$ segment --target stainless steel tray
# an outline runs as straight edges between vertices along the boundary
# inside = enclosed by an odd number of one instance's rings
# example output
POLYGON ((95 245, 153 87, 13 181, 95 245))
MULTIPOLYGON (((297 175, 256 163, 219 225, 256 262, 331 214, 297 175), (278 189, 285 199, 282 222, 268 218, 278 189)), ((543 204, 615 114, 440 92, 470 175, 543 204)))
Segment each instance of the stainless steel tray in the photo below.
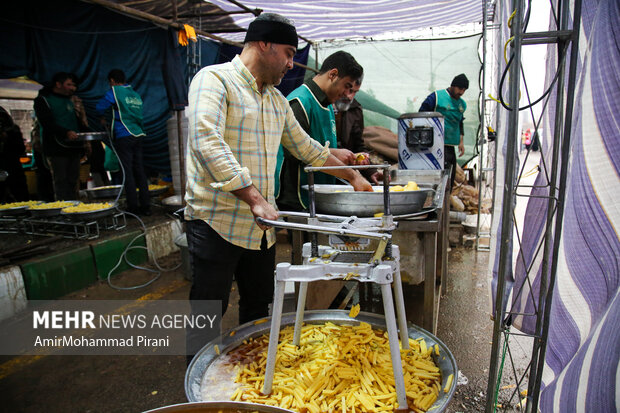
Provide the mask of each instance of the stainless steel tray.
POLYGON ((26 214, 30 205, 22 205, 24 206, 20 206, 11 208, 4 208, 0 209, 0 216, 15 216, 19 215, 26 214))
MULTIPOLYGON (((41 209, 37 209, 27 208, 31 216, 38 218, 48 217, 60 215, 62 209, 68 207, 66 206, 64 207, 51 208, 41 209)), ((78 205, 80 201, 66 201, 71 202, 73 206, 78 205)))
POLYGON ((149 194, 151 197, 160 195, 166 192, 169 188, 169 186, 165 186, 161 188, 149 189, 149 194))
MULTIPOLYGON (((355 192, 352 186, 344 185, 315 185, 315 199, 317 212, 325 214, 344 216, 371 217, 378 213, 384 212, 384 205, 383 192, 355 192), (348 190, 350 192, 335 192, 348 190)), ((434 197, 434 190, 431 185, 427 184, 419 183, 420 190, 414 191, 390 192, 390 206, 392 215, 405 215, 421 211, 429 195, 434 197)), ((305 185, 302 188, 307 191, 309 186, 305 185)))
POLYGON ((106 132, 80 132, 82 133, 77 133, 77 141, 99 141, 104 139, 108 136, 106 132))
POLYGON ((124 187, 121 185, 110 185, 112 186, 99 187, 85 190, 89 199, 115 198, 124 187))
POLYGON ((179 412, 188 413, 218 413, 222 412, 227 413, 243 413, 248 412, 271 413, 290 413, 290 411, 277 407, 259 404, 231 401, 215 401, 211 402, 203 402, 178 404, 155 409, 144 412, 145 413, 175 413, 179 412))
POLYGON ((80 212, 69 213, 61 211, 61 216, 74 221, 88 221, 96 219, 105 217, 113 214, 116 209, 116 205, 113 205, 110 207, 94 211, 80 212))
MULTIPOLYGON (((191 402, 201 401, 201 384, 209 367, 220 357, 213 346, 217 345, 222 355, 239 346, 244 340, 269 333, 271 319, 267 322, 256 325, 252 322, 244 324, 232 330, 236 333, 232 336, 228 332, 204 346, 196 355, 188 367, 185 377, 185 391, 187 399, 191 402)), ((419 327, 409 324, 408 329, 408 334, 411 339, 423 338, 429 347, 438 344, 440 351, 440 356, 433 355, 434 361, 441 371, 442 377, 442 389, 444 388, 449 375, 453 374, 452 385, 447 393, 440 391, 438 398, 429 410, 433 412, 442 412, 447 408, 456 388, 458 370, 455 358, 445 344, 432 334, 419 327)), ((360 322, 365 322, 377 329, 386 329, 384 316, 370 313, 362 312, 354 319, 350 318, 348 311, 340 310, 318 310, 304 312, 304 322, 308 324, 317 324, 329 322, 341 325, 356 325, 360 322)), ((282 314, 281 327, 293 325, 295 321, 295 313, 282 314)))

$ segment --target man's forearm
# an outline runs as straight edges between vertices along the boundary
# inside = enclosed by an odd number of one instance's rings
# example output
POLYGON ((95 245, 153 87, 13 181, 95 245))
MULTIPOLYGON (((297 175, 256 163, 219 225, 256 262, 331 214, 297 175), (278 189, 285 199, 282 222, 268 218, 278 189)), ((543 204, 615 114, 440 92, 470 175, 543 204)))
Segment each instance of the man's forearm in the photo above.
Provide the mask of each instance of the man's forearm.
MULTIPOLYGON (((237 190, 231 191, 237 198, 248 204, 253 215, 258 218, 259 217, 271 220, 277 220, 278 214, 274 207, 266 200, 254 185, 251 185, 237 190)), ((265 230, 269 227, 259 223, 259 227, 265 230)))
POLYGON ((262 195, 254 185, 249 185, 249 186, 236 190, 230 192, 242 201, 251 206, 261 202, 267 202, 262 195))

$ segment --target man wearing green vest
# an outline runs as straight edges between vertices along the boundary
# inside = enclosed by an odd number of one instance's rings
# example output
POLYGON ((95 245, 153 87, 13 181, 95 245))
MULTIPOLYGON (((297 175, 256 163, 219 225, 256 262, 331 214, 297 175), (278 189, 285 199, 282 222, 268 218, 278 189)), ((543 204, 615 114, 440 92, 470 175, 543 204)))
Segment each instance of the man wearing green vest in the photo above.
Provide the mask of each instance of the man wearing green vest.
POLYGON ((71 97, 75 92, 77 87, 74 75, 60 71, 53 76, 51 87, 46 87, 41 90, 34 102, 34 109, 42 129, 42 143, 43 153, 49 164, 52 176, 55 196, 55 200, 77 200, 77 186, 79 175, 80 159, 84 153, 84 144, 76 141, 79 128, 78 120, 71 97))
POLYGON ((452 166, 452 172, 450 182, 451 187, 455 178, 456 168, 456 159, 455 146, 458 146, 460 156, 464 155, 464 129, 463 125, 464 117, 463 115, 466 109, 466 102, 461 98, 469 86, 469 81, 465 74, 459 74, 453 79, 449 88, 436 91, 428 95, 418 111, 423 112, 430 112, 435 111, 441 113, 444 117, 444 167, 452 166))
MULTIPOLYGON (((355 154, 346 148, 337 149, 336 121, 332 104, 338 100, 352 94, 355 84, 360 85, 363 75, 363 69, 350 53, 339 51, 327 57, 321 67, 319 73, 289 94, 287 98, 297 120, 302 127, 311 137, 322 145, 329 144, 331 154, 345 164, 352 164, 356 162, 355 154)), ((301 187, 307 183, 307 177, 303 169, 304 165, 289 152, 281 146, 278 155, 278 161, 276 169, 276 203, 281 210, 294 211, 301 211, 308 207, 307 195, 301 191, 301 187)), ((336 182, 333 177, 322 173, 315 173, 315 184, 332 184, 336 182)))
POLYGON ((143 165, 142 142, 144 135, 142 109, 143 103, 140 96, 126 81, 124 72, 118 69, 112 69, 107 76, 111 88, 97 104, 96 109, 100 115, 104 115, 108 109, 112 109, 111 129, 113 136, 113 145, 117 153, 125 175, 125 191, 127 203, 127 211, 133 214, 150 215, 150 197, 148 191, 148 182, 143 165), (136 188, 140 190, 136 195, 136 188))

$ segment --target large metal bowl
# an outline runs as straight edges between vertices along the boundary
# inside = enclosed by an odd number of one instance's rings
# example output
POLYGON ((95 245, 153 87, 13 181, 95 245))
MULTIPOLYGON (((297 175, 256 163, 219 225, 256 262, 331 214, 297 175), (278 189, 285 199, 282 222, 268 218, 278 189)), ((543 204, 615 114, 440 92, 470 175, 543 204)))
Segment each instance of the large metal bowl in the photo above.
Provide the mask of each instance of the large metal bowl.
MULTIPOLYGON (((244 340, 269 333, 270 327, 270 318, 267 322, 256 325, 252 321, 234 329, 234 334, 227 333, 209 343, 198 352, 188 367, 185 378, 185 392, 189 402, 196 402, 201 401, 201 390, 203 379, 208 379, 208 368, 221 356, 216 353, 215 344, 220 350, 220 354, 225 354, 242 344, 244 340)), ((409 324, 408 329, 408 336, 413 339, 423 338, 429 347, 438 344, 440 351, 440 356, 433 355, 434 361, 441 371, 442 377, 442 390, 445 386, 448 378, 452 373, 454 379, 448 392, 440 391, 438 398, 429 411, 442 412, 447 408, 456 388, 456 378, 458 370, 454 357, 445 344, 432 334, 419 327, 409 324)), ((354 319, 350 318, 348 311, 338 310, 318 310, 304 312, 304 322, 308 324, 319 324, 330 322, 341 325, 356 325, 360 322, 365 322, 377 329, 386 329, 384 316, 370 313, 362 312, 354 319)), ((282 314, 281 327, 293 325, 295 321, 295 313, 282 314)))
POLYGON ((108 136, 106 132, 82 132, 76 134, 77 136, 77 141, 100 141, 104 139, 108 136))
POLYGON ((20 205, 22 206, 18 206, 10 208, 0 208, 0 216, 15 216, 19 215, 26 214, 28 213, 28 209, 30 205, 20 205))
POLYGON ((178 404, 150 410, 144 413, 224 413, 243 413, 248 412, 271 413, 290 413, 289 410, 282 409, 277 407, 259 404, 241 402, 227 401, 216 401, 212 402, 203 402, 178 404))
MULTIPOLYGON (((344 216, 371 217, 378 213, 384 212, 384 201, 383 192, 355 192, 352 186, 344 185, 332 185, 318 184, 314 186, 315 188, 315 200, 317 212, 325 214, 344 216)), ((392 215, 405 215, 421 211, 428 197, 434 195, 434 191, 432 185, 424 184, 419 184, 420 189, 416 191, 390 192, 390 206, 392 215)), ((309 186, 305 185, 302 188, 307 191, 309 186)), ((378 189, 383 187, 373 187, 378 189)))
POLYGON ((94 211, 78 212, 69 213, 61 211, 61 216, 73 221, 89 221, 101 218, 106 217, 113 214, 116 210, 117 205, 113 204, 112 206, 94 211))
MULTIPOLYGON (((37 208, 28 208, 29 213, 32 217, 41 218, 55 216, 60 215, 62 209, 68 207, 66 206, 62 207, 48 208, 43 209, 37 208)), ((74 206, 79 204, 79 201, 65 201, 74 206)))
POLYGON ((116 198, 120 191, 122 191, 123 187, 122 185, 112 185, 108 186, 98 187, 86 190, 87 195, 89 199, 95 199, 116 198))
POLYGON ((151 197, 160 195, 168 191, 169 190, 169 186, 165 185, 160 186, 162 187, 158 187, 153 189, 149 189, 149 194, 151 197))

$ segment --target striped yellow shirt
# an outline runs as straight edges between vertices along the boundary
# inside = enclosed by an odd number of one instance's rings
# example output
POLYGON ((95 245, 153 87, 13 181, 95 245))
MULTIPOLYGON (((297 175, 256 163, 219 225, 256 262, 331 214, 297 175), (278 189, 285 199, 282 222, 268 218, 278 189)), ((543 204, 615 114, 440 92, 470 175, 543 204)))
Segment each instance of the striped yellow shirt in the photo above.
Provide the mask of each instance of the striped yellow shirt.
MULTIPOLYGON (((189 131, 186 166, 187 176, 186 197, 187 205, 185 216, 189 219, 202 219, 224 238, 235 245, 250 249, 259 249, 263 232, 255 222, 249 206, 230 192, 253 184, 271 204, 275 205, 274 194, 276 158, 280 143, 303 162, 316 166, 322 166, 329 156, 329 150, 308 136, 298 123, 285 97, 271 85, 264 85, 262 92, 258 89, 255 79, 237 55, 232 62, 203 68, 193 79, 190 86, 188 111, 189 131)), ((271 228, 267 233, 268 247, 275 243, 275 231, 271 228)))

